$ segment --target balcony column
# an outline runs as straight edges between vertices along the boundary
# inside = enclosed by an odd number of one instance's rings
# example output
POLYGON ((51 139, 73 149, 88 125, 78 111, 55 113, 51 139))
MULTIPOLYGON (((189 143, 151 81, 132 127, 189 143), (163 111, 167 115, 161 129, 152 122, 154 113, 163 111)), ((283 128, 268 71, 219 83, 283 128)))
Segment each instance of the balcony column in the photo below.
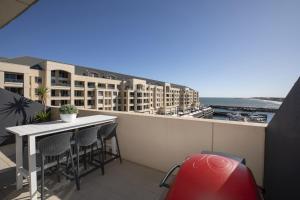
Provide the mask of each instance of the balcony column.
POLYGON ((94 94, 95 98, 95 109, 98 110, 98 105, 99 107, 98 102, 98 97, 99 99, 98 94, 98 86, 99 85, 95 84, 95 96, 94 94))
POLYGON ((29 94, 32 100, 37 100, 37 96, 35 94, 35 86, 34 88, 35 82, 35 76, 30 76, 30 93, 29 94))
POLYGON ((50 65, 49 67, 47 61, 45 64, 45 77, 44 86, 50 90, 50 94, 48 94, 48 98, 46 98, 46 105, 51 105, 51 70, 50 65))
POLYGON ((23 93, 24 97, 29 98, 30 98, 30 89, 29 84, 30 80, 29 73, 24 73, 23 78, 23 93))
POLYGON ((0 88, 4 88, 4 72, 2 71, 0 71, 0 88))
POLYGON ((70 73, 69 76, 70 74, 70 103, 71 105, 75 105, 74 102, 74 96, 75 82, 74 75, 70 73))
POLYGON ((134 110, 136 113, 137 109, 137 104, 138 100, 137 102, 138 98, 137 95, 137 91, 134 91, 134 110))
POLYGON ((88 98, 88 85, 87 87, 88 82, 86 81, 84 81, 84 108, 87 109, 88 103, 87 96, 88 98))
POLYGON ((113 106, 114 108, 113 103, 113 91, 110 91, 110 103, 111 101, 110 106, 112 111, 113 110, 113 106))

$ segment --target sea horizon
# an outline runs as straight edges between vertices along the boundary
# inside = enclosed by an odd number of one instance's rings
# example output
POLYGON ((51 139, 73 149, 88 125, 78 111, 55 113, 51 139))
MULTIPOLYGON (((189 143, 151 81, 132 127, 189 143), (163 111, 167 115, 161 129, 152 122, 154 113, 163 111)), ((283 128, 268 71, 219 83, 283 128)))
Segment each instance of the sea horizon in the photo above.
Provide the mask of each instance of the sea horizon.
POLYGON ((254 97, 200 97, 200 102, 201 104, 206 106, 213 105, 232 106, 245 107, 266 108, 279 109, 279 108, 282 103, 283 102, 271 100, 258 99, 254 97))

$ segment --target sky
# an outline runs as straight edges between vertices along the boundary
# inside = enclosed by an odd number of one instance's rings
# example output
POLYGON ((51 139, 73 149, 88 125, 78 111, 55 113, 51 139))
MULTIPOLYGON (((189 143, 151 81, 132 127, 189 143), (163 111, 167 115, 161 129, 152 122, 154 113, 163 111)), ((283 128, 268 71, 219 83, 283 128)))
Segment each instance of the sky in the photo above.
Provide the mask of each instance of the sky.
POLYGON ((39 0, 36 4, 0 31, 0 57, 32 56, 74 64, 92 67, 174 83, 186 85, 199 91, 201 97, 252 97, 263 96, 284 97, 299 77, 300 73, 300 1, 296 0, 149 0, 97 0, 85 1, 39 0))

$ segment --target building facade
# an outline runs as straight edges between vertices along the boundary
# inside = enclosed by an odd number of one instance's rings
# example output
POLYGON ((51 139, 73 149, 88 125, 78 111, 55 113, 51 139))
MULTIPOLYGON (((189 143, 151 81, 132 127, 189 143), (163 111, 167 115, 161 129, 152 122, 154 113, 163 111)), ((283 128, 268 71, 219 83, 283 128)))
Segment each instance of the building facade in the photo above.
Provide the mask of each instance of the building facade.
POLYGON ((73 104, 79 108, 113 111, 120 111, 135 112, 155 114, 175 114, 179 111, 184 111, 196 108, 200 105, 198 92, 188 87, 147 79, 95 69, 36 58, 30 57, 20 57, 11 59, 0 59, 0 87, 22 95, 35 101, 40 101, 36 91, 40 87, 44 87, 48 88, 49 92, 46 105, 59 106, 66 104, 73 104))

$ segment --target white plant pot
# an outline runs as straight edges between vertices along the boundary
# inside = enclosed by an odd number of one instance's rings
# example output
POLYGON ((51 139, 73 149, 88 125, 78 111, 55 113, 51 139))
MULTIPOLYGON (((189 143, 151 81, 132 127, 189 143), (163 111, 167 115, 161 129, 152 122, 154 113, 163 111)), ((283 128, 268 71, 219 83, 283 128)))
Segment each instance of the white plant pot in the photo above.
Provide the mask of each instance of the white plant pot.
POLYGON ((60 117, 62 121, 67 122, 71 122, 75 121, 75 120, 77 116, 77 114, 75 113, 73 114, 60 114, 60 117))

